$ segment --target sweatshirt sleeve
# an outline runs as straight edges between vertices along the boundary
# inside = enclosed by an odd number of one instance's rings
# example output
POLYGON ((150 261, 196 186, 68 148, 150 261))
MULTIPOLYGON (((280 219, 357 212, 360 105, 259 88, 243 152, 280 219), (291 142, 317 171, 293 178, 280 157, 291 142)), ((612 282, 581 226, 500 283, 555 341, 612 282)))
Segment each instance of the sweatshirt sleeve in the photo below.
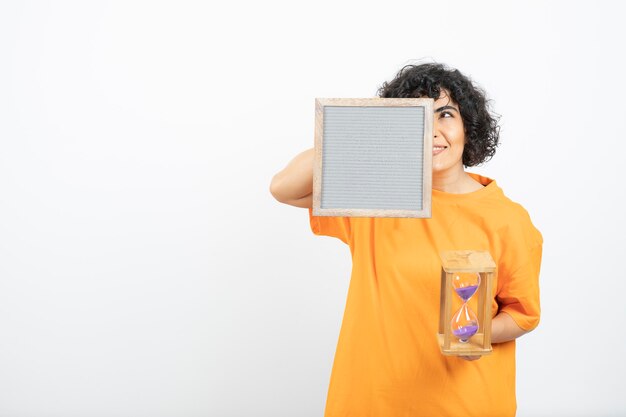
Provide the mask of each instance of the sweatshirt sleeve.
POLYGON ((308 208, 309 213, 310 227, 314 234, 333 237, 337 238, 343 241, 344 243, 349 244, 351 237, 352 230, 351 229, 350 217, 320 216, 314 216, 312 213, 312 208, 308 208))
POLYGON ((540 299, 539 276, 542 257, 543 238, 540 232, 533 226, 527 213, 523 211, 525 215, 519 223, 512 224, 503 243, 504 250, 498 266, 498 279, 499 283, 496 297, 499 307, 499 312, 505 312, 511 316, 521 329, 528 331, 533 330, 540 322, 540 299))

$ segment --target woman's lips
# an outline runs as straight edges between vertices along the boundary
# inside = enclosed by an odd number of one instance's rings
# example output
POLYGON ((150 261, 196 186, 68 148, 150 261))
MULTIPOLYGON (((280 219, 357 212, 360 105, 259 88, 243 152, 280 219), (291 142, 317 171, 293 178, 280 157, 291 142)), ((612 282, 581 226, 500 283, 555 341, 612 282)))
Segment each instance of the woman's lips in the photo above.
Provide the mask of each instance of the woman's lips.
POLYGON ((433 156, 437 155, 447 149, 447 147, 441 146, 433 146, 433 156))

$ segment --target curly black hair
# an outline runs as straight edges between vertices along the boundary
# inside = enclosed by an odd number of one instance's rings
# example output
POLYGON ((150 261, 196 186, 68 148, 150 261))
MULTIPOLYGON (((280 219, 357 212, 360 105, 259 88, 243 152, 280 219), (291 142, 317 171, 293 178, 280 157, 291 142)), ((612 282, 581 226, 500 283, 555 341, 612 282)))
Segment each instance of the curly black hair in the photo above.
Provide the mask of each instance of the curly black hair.
POLYGON ((441 63, 425 63, 417 65, 406 65, 400 70, 392 81, 383 83, 378 90, 379 97, 386 98, 414 98, 427 97, 435 99, 439 98, 441 88, 447 90, 451 99, 459 105, 465 131, 465 144, 463 154, 463 165, 467 167, 481 164, 492 158, 499 143, 499 115, 490 112, 488 103, 484 90, 474 85, 471 80, 456 69, 452 69, 441 63))

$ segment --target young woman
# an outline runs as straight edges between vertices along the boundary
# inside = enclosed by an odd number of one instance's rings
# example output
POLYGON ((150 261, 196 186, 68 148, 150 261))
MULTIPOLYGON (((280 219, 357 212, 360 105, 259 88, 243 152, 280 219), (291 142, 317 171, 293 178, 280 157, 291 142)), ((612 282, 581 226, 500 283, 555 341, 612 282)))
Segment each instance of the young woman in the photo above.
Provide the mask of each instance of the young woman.
POLYGON ((474 416, 514 417, 516 410, 515 385, 515 339, 538 326, 540 311, 538 282, 543 240, 523 207, 507 198, 493 179, 465 171, 465 167, 475 166, 491 158, 498 144, 499 126, 488 110, 484 93, 461 73, 442 64, 433 63, 403 67, 392 81, 383 83, 379 91, 380 97, 429 97, 434 99, 432 219, 331 217, 312 215, 313 148, 301 153, 271 180, 270 192, 279 202, 309 209, 310 226, 315 234, 336 237, 351 247, 353 266, 346 307, 334 361, 325 412, 325 417, 474 416), (455 357, 441 355, 436 337, 439 317, 440 250, 488 250, 497 264, 492 297, 492 354, 484 357, 455 357))

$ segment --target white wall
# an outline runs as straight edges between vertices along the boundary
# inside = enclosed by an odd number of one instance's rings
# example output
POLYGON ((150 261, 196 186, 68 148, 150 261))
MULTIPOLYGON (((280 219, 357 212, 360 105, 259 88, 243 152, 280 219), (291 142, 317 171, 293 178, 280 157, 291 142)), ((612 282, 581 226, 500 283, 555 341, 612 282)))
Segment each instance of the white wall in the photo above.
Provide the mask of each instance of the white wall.
POLYGON ((275 203, 268 190, 270 178, 298 153, 313 146, 314 97, 370 97, 406 63, 433 59, 457 67, 485 88, 502 118, 502 144, 492 162, 474 171, 496 178, 509 196, 525 206, 546 240, 541 278, 543 316, 539 328, 518 342, 518 416, 579 416, 626 415, 623 386, 626 304, 623 262, 626 239, 624 168, 624 27, 618 2, 397 2, 373 4, 322 0, 314 2, 203 2, 157 1, 109 2, 1 2, 0 7, 0 416, 321 416, 346 295, 351 264, 348 248, 336 239, 315 237, 309 228, 307 211, 275 203))

